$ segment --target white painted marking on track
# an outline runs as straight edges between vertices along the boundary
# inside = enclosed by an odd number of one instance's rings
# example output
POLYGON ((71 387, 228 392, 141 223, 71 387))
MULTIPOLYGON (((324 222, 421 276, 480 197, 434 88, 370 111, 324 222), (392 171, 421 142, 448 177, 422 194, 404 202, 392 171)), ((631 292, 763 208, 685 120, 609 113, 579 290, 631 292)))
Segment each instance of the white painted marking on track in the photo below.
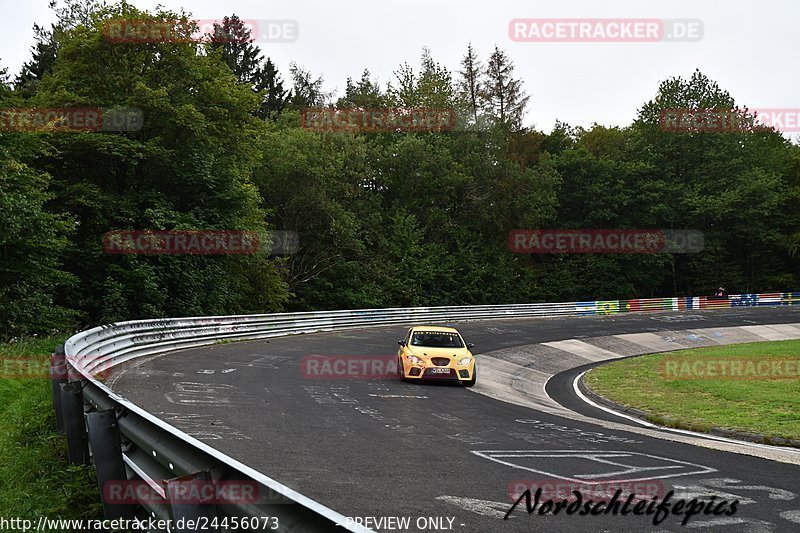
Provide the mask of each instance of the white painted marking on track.
POLYGON ((232 385, 224 384, 189 382, 173 382, 174 391, 165 393, 166 400, 174 404, 194 404, 218 407, 226 407, 256 404, 255 398, 242 392, 232 385))
POLYGON ((740 485, 741 480, 726 478, 717 478, 705 480, 706 484, 712 487, 720 489, 747 490, 768 492, 769 499, 787 501, 795 499, 796 494, 787 490, 761 485, 740 485))
POLYGON ((715 519, 699 522, 690 522, 684 527, 691 528, 704 528, 709 527, 728 526, 737 524, 741 524, 746 522, 746 520, 739 518, 719 518, 715 519))
POLYGON ((452 415, 448 413, 432 413, 432 415, 443 420, 451 422, 461 422, 464 421, 460 418, 454 415, 452 415))
POLYGON ((427 399, 427 396, 406 395, 390 394, 373 394, 371 393, 367 395, 371 397, 386 398, 396 398, 417 399, 427 399))
POLYGON ((458 433, 453 435, 447 435, 447 439, 448 438, 469 444, 474 446, 477 445, 492 445, 496 446, 501 445, 500 443, 483 440, 483 438, 479 436, 466 433, 458 433))
POLYGON ((706 480, 700 480, 690 484, 674 484, 673 488, 675 492, 674 498, 679 499, 687 500, 697 499, 701 500, 708 499, 713 496, 730 501, 738 500, 741 505, 747 505, 757 503, 753 499, 745 497, 735 493, 730 493, 708 486, 706 480))
MULTIPOLYGON (((644 441, 597 432, 582 431, 576 428, 571 428, 567 426, 544 422, 534 419, 516 419, 515 422, 531 425, 538 435, 548 433, 554 435, 558 433, 569 433, 572 438, 589 442, 598 443, 616 442, 630 444, 642 443, 644 441)), ((518 434, 523 440, 527 440, 527 436, 523 434, 518 434)))
POLYGON ((444 495, 436 497, 437 500, 446 502, 477 514, 493 518, 503 518, 509 506, 508 503, 499 502, 472 498, 444 495))
MULTIPOLYGON (((690 522, 684 527, 691 528, 700 528, 724 526, 726 527, 743 523, 744 527, 737 527, 735 531, 740 531, 743 533, 772 533, 775 531, 774 524, 762 520, 739 518, 730 517, 730 518, 725 517, 723 518, 718 518, 705 521, 690 522)), ((729 528, 724 531, 731 531, 729 528)))
POLYGON ((706 320, 706 317, 699 315, 688 315, 682 314, 680 315, 654 316, 649 317, 652 320, 670 322, 682 322, 693 321, 706 320))
POLYGON ((227 425, 220 419, 209 414, 187 413, 163 413, 164 420, 172 422, 176 427, 200 440, 222 440, 223 438, 231 440, 252 440, 252 438, 241 432, 227 425))
MULTIPOLYGON (((564 458, 581 459, 602 464, 607 457, 643 457, 659 460, 669 464, 662 464, 660 468, 664 470, 671 470, 675 468, 688 467, 678 473, 673 472, 655 476, 627 478, 613 478, 619 482, 649 481, 657 479, 664 479, 699 474, 704 474, 717 471, 716 469, 706 466, 670 458, 637 452, 594 450, 486 450, 482 451, 472 450, 473 454, 510 467, 533 472, 573 482, 590 484, 597 483, 606 483, 609 476, 616 473, 605 474, 606 478, 600 481, 590 481, 601 476, 590 474, 591 478, 582 477, 578 474, 567 475, 554 473, 502 460, 500 458, 564 458)), ((638 465, 618 463, 627 468, 633 473, 646 470, 650 471, 659 469, 659 467, 643 467, 638 465)))

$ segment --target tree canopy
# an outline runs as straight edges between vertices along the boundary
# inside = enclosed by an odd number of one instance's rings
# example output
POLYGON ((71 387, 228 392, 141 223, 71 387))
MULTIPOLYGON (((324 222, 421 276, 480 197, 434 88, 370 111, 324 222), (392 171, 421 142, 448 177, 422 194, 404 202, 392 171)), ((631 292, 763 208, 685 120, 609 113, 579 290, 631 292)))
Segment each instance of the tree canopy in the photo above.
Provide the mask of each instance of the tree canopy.
POLYGON ((796 290, 800 271, 800 149, 775 131, 669 132, 659 126, 663 111, 675 108, 736 109, 736 99, 701 72, 664 79, 629 126, 580 128, 560 123, 548 134, 525 125, 525 113, 535 99, 527 94, 508 54, 497 47, 481 55, 470 44, 455 71, 440 63, 427 47, 415 63, 397 65, 394 78, 382 87, 366 68, 347 81, 343 96, 325 89, 325 77, 292 62, 286 82, 271 59, 263 55, 237 16, 226 17, 205 40, 182 42, 111 42, 103 33, 110 21, 190 21, 187 12, 142 11, 124 2, 108 5, 76 0, 66 4, 52 29, 35 28, 36 42, 29 60, 14 78, 0 68, 0 108, 120 108, 140 110, 145 121, 133 131, 18 131, 0 127, 0 333, 15 336, 135 318, 349 308, 475 304, 707 294, 722 283, 731 292, 796 290), (690 254, 576 254, 520 255, 507 248, 508 231, 519 228, 604 229, 694 229, 705 233, 704 251, 690 254), (103 250, 103 234, 116 230, 251 230, 267 237, 273 229, 299 234, 299 250, 292 254, 170 255, 109 254, 103 250), (301 115, 307 108, 332 106, 342 109, 423 108, 455 110, 459 120, 451 132, 318 130, 302 127, 301 115))

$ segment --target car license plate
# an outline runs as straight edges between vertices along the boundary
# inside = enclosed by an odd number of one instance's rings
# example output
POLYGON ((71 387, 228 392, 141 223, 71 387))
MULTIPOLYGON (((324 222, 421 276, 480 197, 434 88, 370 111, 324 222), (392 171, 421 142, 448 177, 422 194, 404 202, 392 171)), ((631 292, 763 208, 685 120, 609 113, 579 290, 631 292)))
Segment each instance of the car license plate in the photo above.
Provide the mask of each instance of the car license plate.
POLYGON ((430 369, 431 373, 440 374, 449 374, 451 369, 447 368, 435 368, 435 367, 430 369))

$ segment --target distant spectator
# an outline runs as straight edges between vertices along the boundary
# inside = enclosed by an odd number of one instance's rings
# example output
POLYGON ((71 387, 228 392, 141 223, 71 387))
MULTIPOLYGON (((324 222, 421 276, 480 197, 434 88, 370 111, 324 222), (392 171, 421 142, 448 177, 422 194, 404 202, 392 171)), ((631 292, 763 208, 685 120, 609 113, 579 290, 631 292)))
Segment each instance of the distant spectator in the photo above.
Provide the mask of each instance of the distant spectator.
POLYGON ((719 287, 717 290, 716 294, 715 292, 715 297, 724 297, 725 295, 725 290, 723 287, 719 287))

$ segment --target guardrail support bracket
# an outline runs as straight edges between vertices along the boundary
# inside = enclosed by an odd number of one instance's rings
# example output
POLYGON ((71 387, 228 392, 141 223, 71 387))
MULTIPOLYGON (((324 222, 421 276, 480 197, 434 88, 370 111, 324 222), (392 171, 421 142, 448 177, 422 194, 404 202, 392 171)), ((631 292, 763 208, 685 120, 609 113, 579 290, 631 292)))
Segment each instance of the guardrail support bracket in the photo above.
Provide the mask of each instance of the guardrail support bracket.
POLYGON ((51 356, 50 365, 50 373, 53 401, 53 405, 56 417, 56 423, 57 431, 62 434, 64 433, 64 426, 61 402, 60 383, 67 383, 67 369, 63 344, 57 347, 55 351, 51 356))
POLYGON ((122 455, 119 429, 116 417, 116 412, 112 409, 91 412, 86 415, 89 442, 96 471, 97 481, 100 488, 103 505, 104 517, 109 520, 121 518, 130 520, 134 518, 133 507, 129 504, 110 501, 108 495, 112 487, 109 483, 127 484, 126 471, 122 455))
POLYGON ((59 385, 64 427, 66 433, 68 448, 68 458, 70 463, 76 465, 89 465, 89 458, 88 441, 86 432, 81 381, 66 382, 59 385))

